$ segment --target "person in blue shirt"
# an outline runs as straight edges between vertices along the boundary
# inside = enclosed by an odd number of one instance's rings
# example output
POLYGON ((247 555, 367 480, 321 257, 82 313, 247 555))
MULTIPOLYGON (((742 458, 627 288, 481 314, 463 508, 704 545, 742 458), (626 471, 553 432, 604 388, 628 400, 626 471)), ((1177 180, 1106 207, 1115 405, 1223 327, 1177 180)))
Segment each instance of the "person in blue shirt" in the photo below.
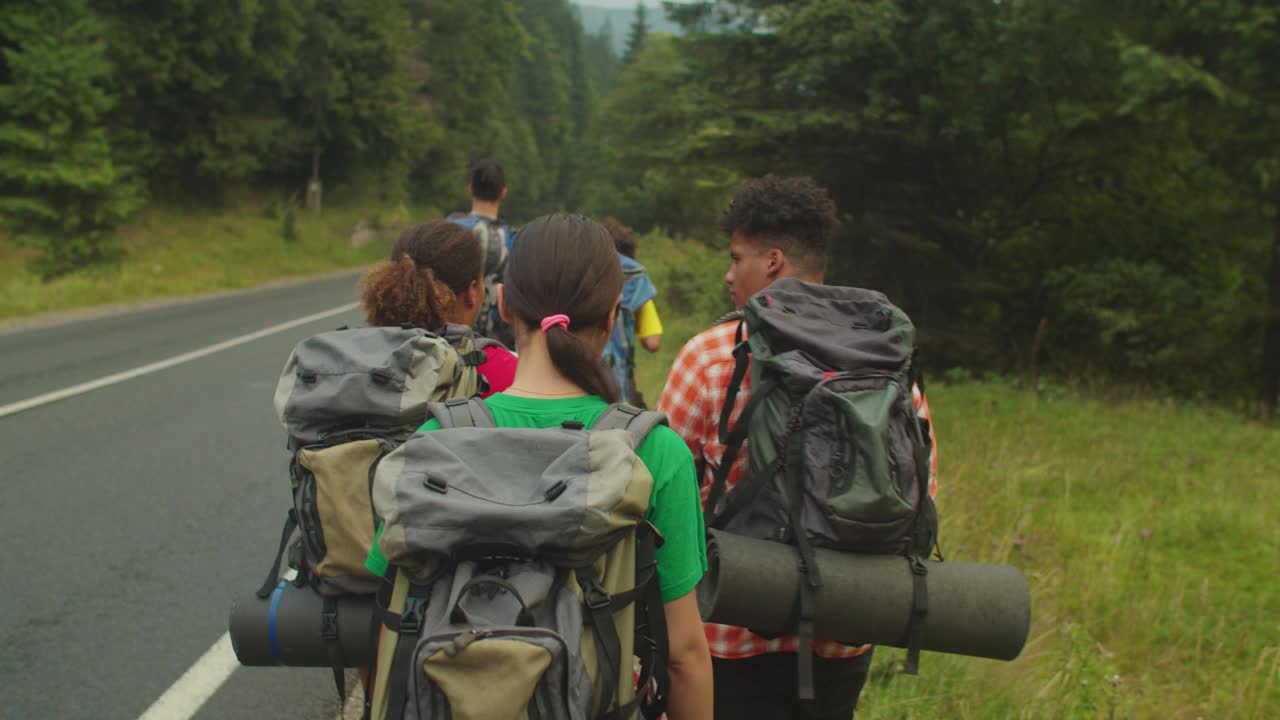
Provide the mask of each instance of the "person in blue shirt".
POLYGON ((474 327, 477 334, 498 340, 508 347, 513 347, 514 338, 509 327, 501 321, 497 313, 495 287, 500 281, 514 237, 510 227, 499 220, 500 207, 507 197, 505 174, 501 164, 493 160, 483 159, 472 163, 469 170, 467 193, 471 201, 471 209, 469 213, 455 212, 448 216, 449 221, 473 231, 480 240, 484 253, 484 301, 474 327))
POLYGON ((614 373, 623 397, 633 404, 644 408, 645 404, 635 380, 635 347, 638 339, 648 352, 656 352, 660 346, 662 328, 654 302, 658 292, 645 267, 635 259, 636 244, 628 228, 612 217, 601 221, 613 240, 623 269, 624 283, 622 297, 613 331, 603 353, 604 364, 614 373))

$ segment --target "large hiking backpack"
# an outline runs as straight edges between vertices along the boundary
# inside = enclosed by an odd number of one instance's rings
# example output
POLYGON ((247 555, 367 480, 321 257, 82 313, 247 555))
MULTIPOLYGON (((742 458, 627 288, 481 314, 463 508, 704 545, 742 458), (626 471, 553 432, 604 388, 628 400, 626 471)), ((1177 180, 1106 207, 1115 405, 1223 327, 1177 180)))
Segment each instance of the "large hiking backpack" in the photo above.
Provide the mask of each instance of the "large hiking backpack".
POLYGON ((920 634, 927 611, 923 561, 936 546, 937 516, 929 491, 930 432, 913 408, 913 385, 923 385, 915 360, 914 326, 906 315, 877 291, 807 283, 787 277, 753 296, 740 316, 734 369, 720 420, 720 440, 726 447, 705 503, 707 527, 796 545, 804 581, 798 591, 796 631, 799 637, 800 686, 802 696, 812 697, 813 592, 822 582, 812 554, 815 547, 870 554, 899 554, 910 562, 915 584, 907 672, 917 671, 920 634), (749 447, 749 466, 741 481, 726 495, 727 475, 745 440, 749 447), (752 395, 734 427, 729 427, 731 413, 749 366, 752 395))
MULTIPOLYGON (((377 528, 370 495, 374 472, 382 460, 425 422, 431 402, 475 395, 481 382, 476 369, 486 358, 468 327, 451 325, 438 334, 414 327, 359 327, 316 334, 297 343, 284 367, 273 399, 277 413, 287 432, 293 500, 271 570, 258 594, 264 599, 275 589, 282 561, 296 527, 299 537, 291 552, 290 564, 297 570, 295 585, 309 586, 326 598, 325 613, 337 613, 337 596, 375 594, 382 581, 363 567, 377 528)), ((336 641, 336 618, 326 616, 325 627, 333 630, 330 654, 339 693, 343 695, 342 660, 336 641)))
POLYGON ((474 327, 478 335, 496 339, 511 347, 514 341, 510 328, 498 317, 496 287, 500 283, 506 266, 511 242, 510 231, 507 226, 475 213, 455 213, 447 219, 454 223, 470 229, 480 240, 482 251, 482 280, 484 288, 484 299, 474 327))
POLYGON ((662 539, 645 518, 654 481, 634 450, 664 416, 623 405, 612 405, 589 430, 575 421, 551 429, 497 429, 484 402, 455 400, 431 406, 443 429, 414 435, 377 468, 373 503, 384 524, 378 545, 398 574, 386 625, 396 649, 382 653, 372 706, 375 717, 470 720, 526 717, 544 720, 632 717, 638 711, 651 718, 662 713, 667 689, 667 632, 654 552, 662 539), (634 675, 636 658, 641 665, 638 685, 634 675))

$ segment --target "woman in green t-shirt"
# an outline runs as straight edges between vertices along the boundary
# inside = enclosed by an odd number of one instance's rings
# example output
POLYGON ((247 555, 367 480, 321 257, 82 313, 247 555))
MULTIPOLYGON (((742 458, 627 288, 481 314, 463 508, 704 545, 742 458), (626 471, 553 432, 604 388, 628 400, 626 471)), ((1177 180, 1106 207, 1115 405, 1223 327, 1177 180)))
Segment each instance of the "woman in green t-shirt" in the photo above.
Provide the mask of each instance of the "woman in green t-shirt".
MULTIPOLYGON (((615 379, 599 360, 611 332, 623 285, 622 269, 611 238, 602 225, 584 216, 557 214, 536 219, 521 230, 510 252, 504 284, 497 289, 500 318, 513 327, 520 355, 514 380, 508 389, 485 399, 498 427, 531 428, 559 427, 565 420, 577 420, 588 428, 620 394, 615 379)), ((671 720, 712 719, 712 666, 694 591, 707 567, 700 500, 692 455, 678 435, 665 426, 653 430, 635 451, 654 479, 647 518, 665 538, 657 552, 658 572, 668 627, 670 686, 667 713, 671 720)), ((384 575, 388 567, 376 544, 365 565, 374 573, 384 575)), ((422 431, 439 429, 435 420, 423 426, 422 431)))

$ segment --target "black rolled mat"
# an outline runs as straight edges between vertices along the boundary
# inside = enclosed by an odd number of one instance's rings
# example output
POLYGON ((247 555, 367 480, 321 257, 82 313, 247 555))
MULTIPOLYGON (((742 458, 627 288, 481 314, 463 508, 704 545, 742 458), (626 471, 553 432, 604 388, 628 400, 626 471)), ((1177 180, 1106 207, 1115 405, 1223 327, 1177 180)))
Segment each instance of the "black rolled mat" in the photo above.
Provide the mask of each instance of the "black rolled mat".
MULTIPOLYGON (((921 642, 924 650, 1004 660, 1015 659, 1024 647, 1030 627, 1030 598, 1025 576, 1015 567, 977 563, 927 561, 928 613, 921 642)), ((708 572, 696 590, 703 620, 773 633, 790 632, 800 579, 797 550, 791 545, 711 531, 708 540, 708 572)), ((816 593, 815 637, 848 643, 905 647, 912 604, 912 575, 908 561, 903 557, 846 554, 818 548, 816 558, 823 584, 816 593)))
MULTIPOLYGON (((324 599, 309 587, 297 587, 283 581, 267 599, 259 599, 254 591, 247 590, 233 602, 229 620, 229 628, 233 649, 242 666, 330 667, 329 646, 324 637, 324 599)), ((376 650, 379 615, 374 596, 343 597, 338 600, 336 621, 339 647, 345 667, 366 667, 373 664, 376 650)))

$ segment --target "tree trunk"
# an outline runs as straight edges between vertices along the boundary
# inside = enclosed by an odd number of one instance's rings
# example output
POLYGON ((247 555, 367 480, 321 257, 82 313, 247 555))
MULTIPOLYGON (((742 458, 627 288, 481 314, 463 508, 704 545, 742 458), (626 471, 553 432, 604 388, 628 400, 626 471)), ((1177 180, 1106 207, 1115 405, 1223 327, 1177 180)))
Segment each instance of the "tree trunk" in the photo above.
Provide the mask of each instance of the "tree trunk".
POLYGON ((1273 231, 1272 255, 1268 277, 1268 295, 1264 318, 1264 335, 1262 361, 1262 370, 1258 401, 1262 417, 1269 420, 1275 415, 1278 397, 1280 393, 1280 202, 1277 202, 1273 231))

